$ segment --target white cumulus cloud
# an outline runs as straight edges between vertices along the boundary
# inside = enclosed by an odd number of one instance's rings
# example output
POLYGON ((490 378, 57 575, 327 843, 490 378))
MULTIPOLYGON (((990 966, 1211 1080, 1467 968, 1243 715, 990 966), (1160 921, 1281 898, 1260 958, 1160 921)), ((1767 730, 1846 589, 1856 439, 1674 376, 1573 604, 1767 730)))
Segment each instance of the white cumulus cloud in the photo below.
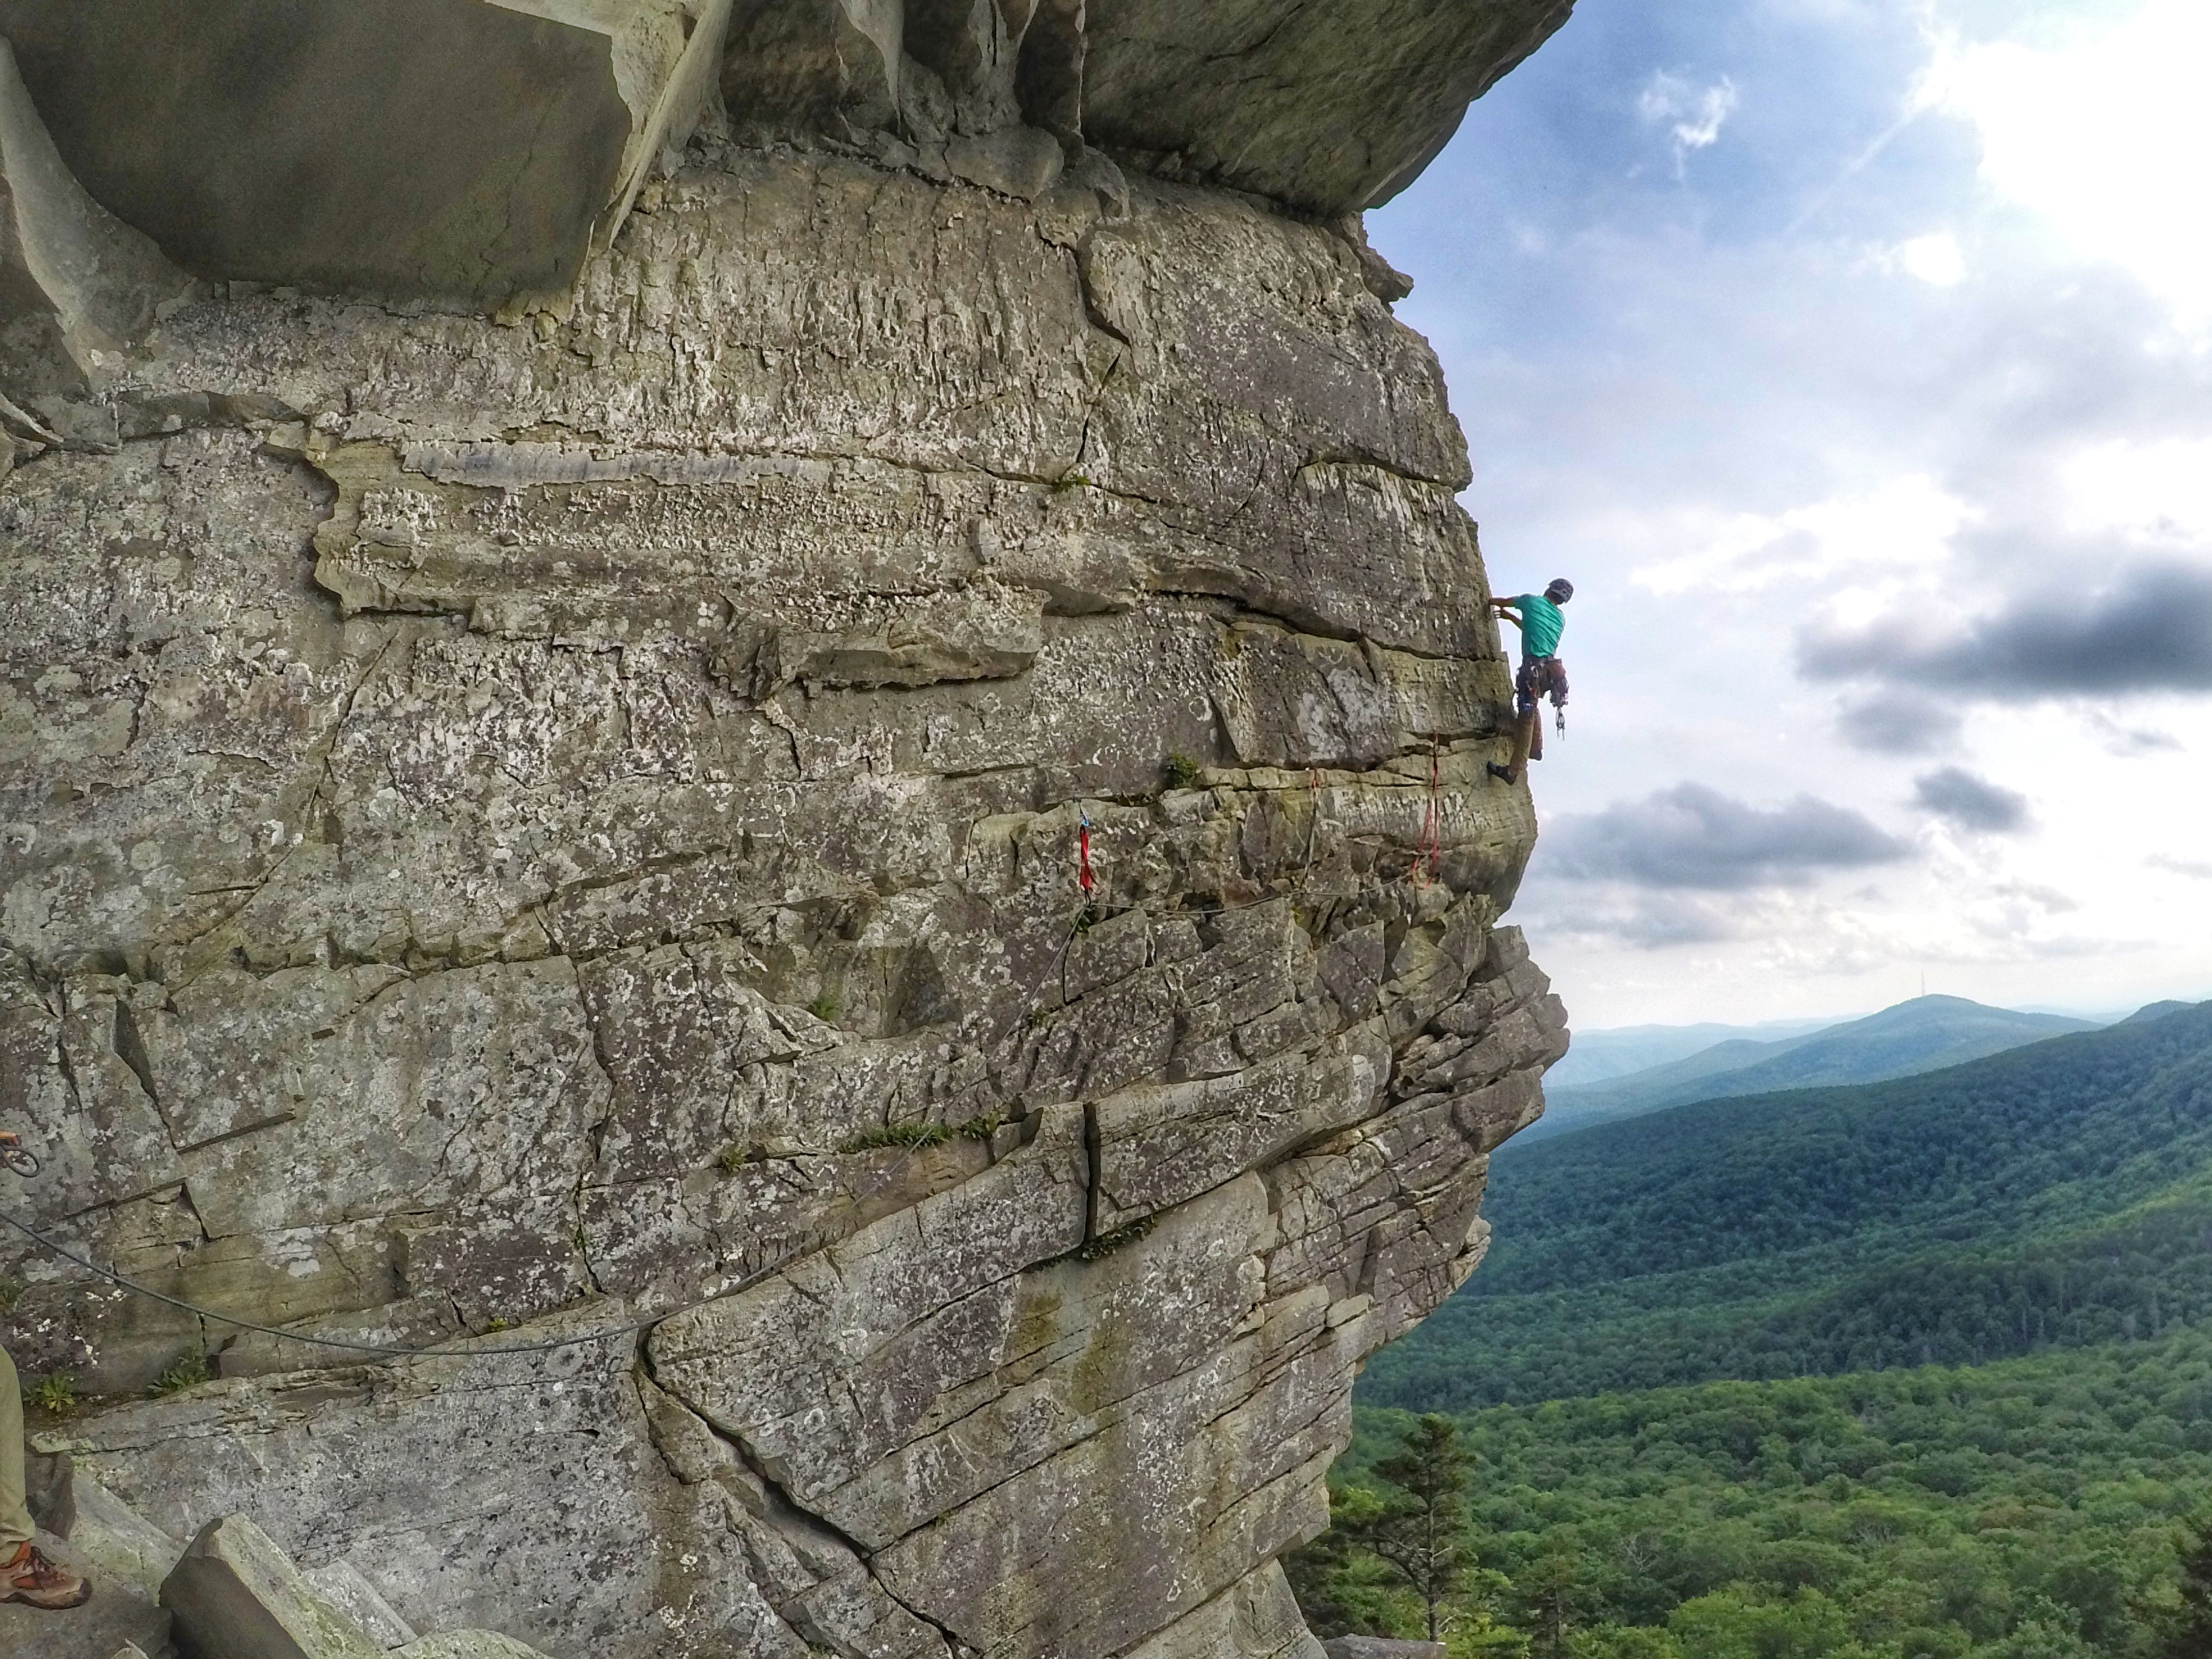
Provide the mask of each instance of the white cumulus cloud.
POLYGON ((1680 173, 1690 152, 1709 148, 1717 142, 1725 123, 1740 101, 1740 94, 1733 81, 1725 76, 1700 89, 1681 77, 1662 71, 1655 73, 1638 98, 1638 112, 1648 125, 1671 124, 1668 133, 1674 147, 1676 170, 1680 173))
POLYGON ((2204 0, 2148 0, 2134 15, 2101 36, 2050 48, 2014 40, 1942 46, 1919 91, 1923 104, 1970 120, 1982 140, 1981 177, 2000 194, 2045 216, 2078 253, 2123 265, 2168 302, 2182 326, 2194 330, 2212 323, 2212 216, 2205 209, 2212 187, 2212 100, 2204 90, 2205 65, 2212 62, 2212 6, 2204 0))

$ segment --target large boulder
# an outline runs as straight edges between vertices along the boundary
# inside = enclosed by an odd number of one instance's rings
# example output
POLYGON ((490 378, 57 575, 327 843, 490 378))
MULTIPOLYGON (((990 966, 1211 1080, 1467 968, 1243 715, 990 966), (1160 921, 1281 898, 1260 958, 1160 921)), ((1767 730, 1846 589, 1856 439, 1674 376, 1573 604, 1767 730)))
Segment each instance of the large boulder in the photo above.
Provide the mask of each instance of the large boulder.
POLYGON ((188 1659, 380 1659, 382 1650, 312 1589, 283 1552, 252 1522, 239 1516, 211 1520, 193 1540, 161 1586, 161 1602, 176 1620, 176 1635, 188 1659))
POLYGON ((191 271, 210 277, 331 289, 493 310, 562 302, 592 245, 610 237, 664 143, 681 145, 712 86, 728 0, 0 0, 0 34, 13 41, 24 78, 64 159, 90 195, 191 271))

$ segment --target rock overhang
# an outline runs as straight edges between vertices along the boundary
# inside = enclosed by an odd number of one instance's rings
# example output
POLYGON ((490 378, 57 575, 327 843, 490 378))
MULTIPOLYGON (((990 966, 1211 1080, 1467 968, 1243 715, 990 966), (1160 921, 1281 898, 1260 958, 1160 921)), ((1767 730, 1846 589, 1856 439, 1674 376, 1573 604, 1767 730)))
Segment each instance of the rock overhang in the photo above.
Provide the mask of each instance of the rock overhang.
POLYGON ((1356 213, 1402 189, 1449 139, 1467 105, 1563 22, 1572 0, 1389 0, 1357 30, 1304 0, 0 0, 0 28, 61 158, 100 206, 193 275, 488 313, 564 308, 588 252, 611 237, 657 159, 679 149, 704 115, 742 134, 857 150, 1034 198, 1091 144, 1160 177, 1237 188, 1322 217, 1356 213))
POLYGON ((0 33, 13 43, 25 82, 63 158, 98 204, 201 277, 293 285, 489 310, 556 302, 572 287, 592 245, 607 237, 664 139, 687 137, 705 95, 726 0, 0 0, 0 33))

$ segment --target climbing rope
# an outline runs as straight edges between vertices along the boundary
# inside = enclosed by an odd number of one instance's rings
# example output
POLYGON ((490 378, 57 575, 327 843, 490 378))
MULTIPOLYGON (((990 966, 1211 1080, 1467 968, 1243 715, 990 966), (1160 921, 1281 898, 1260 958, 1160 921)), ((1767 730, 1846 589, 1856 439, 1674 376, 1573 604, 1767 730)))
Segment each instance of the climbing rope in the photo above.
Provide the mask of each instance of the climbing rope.
POLYGON ((1416 886, 1423 888, 1434 884, 1438 878, 1441 847, 1441 808, 1440 738, 1432 733, 1426 800, 1421 840, 1412 872, 1416 886))
MULTIPOLYGON (((477 1339, 454 1336, 417 1349, 320 1336, 284 1329, 224 1314, 154 1289, 101 1266, 10 1214, 0 1211, 0 1221, 59 1258, 129 1293, 222 1325, 307 1346, 394 1359, 439 1357, 471 1358, 544 1353, 587 1346, 646 1331, 666 1321, 745 1292, 832 1240, 820 1234, 719 1292, 625 1323, 582 1334, 531 1343, 457 1348, 450 1345, 477 1339)), ((27 1178, 37 1173, 39 1162, 27 1150, 0 1146, 0 1164, 27 1178)), ((854 1196, 855 1208, 889 1187, 920 1148, 909 1146, 868 1191, 854 1196)))

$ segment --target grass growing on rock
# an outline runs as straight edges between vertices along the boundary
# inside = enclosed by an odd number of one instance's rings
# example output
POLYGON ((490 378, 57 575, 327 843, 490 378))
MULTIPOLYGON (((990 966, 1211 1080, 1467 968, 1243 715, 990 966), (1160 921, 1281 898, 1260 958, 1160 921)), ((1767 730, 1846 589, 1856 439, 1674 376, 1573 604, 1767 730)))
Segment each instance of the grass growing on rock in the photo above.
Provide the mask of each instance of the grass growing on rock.
POLYGON ((999 1114, 981 1115, 954 1124, 921 1121, 891 1124, 865 1132, 842 1143, 837 1150, 848 1153, 894 1147, 924 1148, 945 1145, 960 1138, 988 1142, 1004 1124, 1005 1119, 999 1114))
POLYGON ((211 1380, 211 1374, 204 1356, 192 1355, 182 1358, 161 1371, 149 1386, 149 1395, 158 1398, 179 1393, 211 1380))
POLYGON ((1126 1226, 1091 1238, 1069 1254, 1075 1259, 1088 1262, 1099 1261, 1125 1245, 1143 1238, 1153 1230, 1155 1218, 1148 1215, 1126 1226))

